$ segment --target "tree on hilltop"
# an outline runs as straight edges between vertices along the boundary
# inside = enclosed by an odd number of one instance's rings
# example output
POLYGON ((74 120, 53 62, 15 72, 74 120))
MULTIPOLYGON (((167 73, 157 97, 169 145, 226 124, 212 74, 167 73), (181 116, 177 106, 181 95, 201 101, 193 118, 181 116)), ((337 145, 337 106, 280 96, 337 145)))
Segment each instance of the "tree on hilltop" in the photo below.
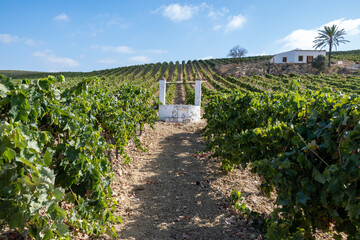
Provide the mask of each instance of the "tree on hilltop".
POLYGON ((340 43, 345 43, 350 41, 344 39, 343 35, 346 35, 344 29, 339 30, 337 25, 333 25, 331 26, 324 26, 324 30, 318 30, 318 35, 313 42, 315 43, 314 48, 316 49, 320 48, 321 49, 328 45, 329 46, 328 67, 330 67, 330 63, 331 57, 332 48, 335 47, 337 50, 337 45, 338 47, 340 43))
POLYGON ((245 48, 241 47, 240 48, 238 44, 237 46, 236 46, 231 49, 230 50, 227 56, 233 58, 235 58, 239 64, 240 61, 240 58, 244 57, 247 53, 247 50, 245 48))

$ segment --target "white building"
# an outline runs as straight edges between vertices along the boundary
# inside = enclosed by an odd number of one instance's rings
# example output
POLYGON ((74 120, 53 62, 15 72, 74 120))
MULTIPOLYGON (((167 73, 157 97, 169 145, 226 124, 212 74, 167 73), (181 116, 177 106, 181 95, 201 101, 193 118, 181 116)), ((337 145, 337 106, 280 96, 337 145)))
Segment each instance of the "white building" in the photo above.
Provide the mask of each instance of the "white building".
POLYGON ((294 50, 277 54, 270 60, 270 63, 310 63, 313 59, 319 55, 327 56, 326 55, 326 51, 324 50, 306 50, 294 49, 294 50))

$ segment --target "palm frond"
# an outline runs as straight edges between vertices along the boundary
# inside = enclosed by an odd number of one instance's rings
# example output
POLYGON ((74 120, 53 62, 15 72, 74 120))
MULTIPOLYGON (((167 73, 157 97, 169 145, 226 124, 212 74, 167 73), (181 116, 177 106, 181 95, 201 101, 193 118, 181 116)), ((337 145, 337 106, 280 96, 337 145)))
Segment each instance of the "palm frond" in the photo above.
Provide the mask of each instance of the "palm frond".
POLYGON ((321 49, 325 47, 325 46, 329 46, 329 48, 335 47, 337 50, 337 46, 342 43, 344 44, 350 41, 344 39, 344 35, 346 35, 345 30, 343 29, 339 30, 337 25, 333 25, 331 26, 324 26, 324 29, 318 30, 318 35, 313 42, 314 42, 314 46, 312 46, 316 49, 320 48, 321 49))

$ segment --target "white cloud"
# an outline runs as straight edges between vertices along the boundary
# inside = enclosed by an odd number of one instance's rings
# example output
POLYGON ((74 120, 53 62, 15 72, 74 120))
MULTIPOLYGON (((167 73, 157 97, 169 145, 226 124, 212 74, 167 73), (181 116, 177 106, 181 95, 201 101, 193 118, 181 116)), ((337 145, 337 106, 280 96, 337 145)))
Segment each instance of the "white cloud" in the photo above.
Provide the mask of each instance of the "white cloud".
POLYGON ((297 48, 304 49, 312 49, 314 44, 313 41, 317 35, 317 30, 308 30, 300 29, 294 31, 288 35, 284 38, 280 40, 280 42, 284 42, 285 44, 283 48, 288 50, 297 48))
POLYGON ((38 51, 33 53, 33 54, 34 57, 38 57, 42 59, 47 63, 54 64, 58 67, 75 67, 79 66, 79 64, 76 60, 70 59, 72 58, 59 57, 54 54, 49 50, 47 50, 42 52, 38 51))
POLYGON ((177 3, 175 4, 171 4, 167 6, 164 5, 159 8, 154 12, 158 13, 162 13, 163 16, 166 17, 175 22, 179 22, 184 21, 189 19, 199 10, 199 6, 187 5, 181 6, 181 5, 177 3))
POLYGON ((200 58, 200 60, 205 60, 212 59, 215 57, 213 56, 205 56, 207 57, 200 58))
POLYGON ((149 57, 145 56, 132 56, 134 57, 130 57, 128 60, 133 62, 140 63, 147 63, 151 62, 151 59, 149 57))
POLYGON ((47 51, 43 52, 37 51, 38 52, 34 52, 33 55, 33 56, 38 57, 46 57, 49 53, 47 51))
POLYGON ((208 6, 209 10, 208 16, 212 19, 217 20, 225 16, 226 16, 226 15, 229 11, 228 9, 224 7, 219 9, 214 9, 214 7, 212 6, 208 6))
POLYGON ((112 18, 108 20, 109 21, 105 24, 107 24, 108 28, 113 29, 114 27, 118 27, 124 29, 129 27, 130 25, 131 24, 127 22, 121 17, 117 16, 113 16, 112 18))
POLYGON ((328 23, 322 26, 321 28, 323 28, 323 26, 330 26, 334 25, 334 24, 339 26, 339 29, 344 29, 347 34, 350 35, 356 35, 360 33, 360 18, 356 19, 352 19, 346 20, 343 18, 341 18, 328 23))
POLYGON ((217 26, 216 24, 213 28, 214 32, 215 31, 222 29, 223 26, 219 24, 217 26))
POLYGON ((54 55, 47 56, 47 58, 48 62, 59 64, 68 67, 74 67, 79 66, 79 63, 77 61, 70 58, 66 58, 58 57, 54 55))
MULTIPOLYGON (((283 38, 278 41, 285 44, 281 50, 289 50, 297 48, 304 49, 313 49, 314 44, 313 42, 318 34, 318 30, 324 29, 324 26, 328 26, 337 25, 340 29, 344 29, 348 36, 354 36, 360 34, 360 18, 356 19, 350 19, 346 20, 343 18, 329 22, 315 29, 306 30, 304 29, 299 29, 295 30, 283 38)), ((345 38, 346 40, 346 35, 345 38)))
MULTIPOLYGON (((205 3, 194 5, 186 4, 182 5, 178 3, 170 4, 161 6, 152 13, 159 13, 166 17, 175 22, 180 22, 188 20, 192 18, 196 15, 201 18, 206 19, 206 21, 214 26, 212 28, 214 31, 223 30, 227 33, 234 30, 238 29, 242 27, 246 21, 246 17, 240 14, 236 16, 229 16, 229 9, 225 7, 217 8, 204 2, 205 3)), ((195 30, 196 29, 200 28, 196 25, 194 25, 195 30)))
POLYGON ((28 46, 35 46, 36 44, 35 40, 33 39, 26 39, 25 42, 28 46))
POLYGON ((16 42, 24 44, 24 43, 29 46, 34 46, 42 44, 46 44, 46 42, 42 41, 38 41, 30 38, 26 38, 15 36, 8 34, 0 34, 0 43, 10 44, 11 43, 16 42))
POLYGON ((112 49, 109 50, 113 50, 118 53, 132 53, 133 51, 130 47, 126 46, 119 46, 115 47, 112 49))
POLYGON ((0 34, 0 42, 7 44, 14 42, 16 42, 19 38, 17 36, 13 36, 9 34, 0 34))
POLYGON ((240 14, 239 15, 230 17, 230 19, 226 26, 225 27, 225 32, 227 32, 241 28, 246 21, 246 18, 240 14))
POLYGON ((101 49, 103 51, 108 51, 118 53, 132 53, 133 51, 134 50, 130 47, 126 46, 105 46, 93 45, 92 48, 97 49, 101 49))
POLYGON ((67 14, 63 13, 59 15, 58 15, 53 18, 53 20, 58 21, 62 21, 66 22, 70 20, 70 19, 67 14))

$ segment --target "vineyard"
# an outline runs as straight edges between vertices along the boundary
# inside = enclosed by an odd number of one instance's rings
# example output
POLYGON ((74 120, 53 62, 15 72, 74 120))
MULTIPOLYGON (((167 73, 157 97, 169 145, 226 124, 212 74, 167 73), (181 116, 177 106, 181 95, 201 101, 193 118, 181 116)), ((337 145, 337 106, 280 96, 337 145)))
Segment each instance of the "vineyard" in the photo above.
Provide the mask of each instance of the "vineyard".
POLYGON ((356 62, 360 62, 360 50, 354 50, 350 51, 339 51, 333 52, 333 55, 335 59, 342 60, 347 60, 356 62))
MULTIPOLYGON (((359 74, 351 74, 347 75, 334 73, 329 75, 325 74, 302 74, 302 75, 291 73, 287 75, 281 73, 277 75, 267 74, 247 74, 240 77, 229 74, 223 73, 218 69, 229 64, 237 66, 242 64, 258 62, 266 65, 271 56, 263 56, 259 57, 254 57, 242 58, 240 64, 234 59, 225 58, 221 59, 199 60, 176 62, 167 62, 152 64, 137 65, 91 72, 65 72, 53 73, 23 72, 0 71, 0 74, 4 74, 19 82, 24 78, 34 79, 39 78, 44 78, 50 75, 64 75, 65 81, 56 85, 62 88, 66 88, 73 87, 84 79, 91 77, 99 77, 99 87, 113 91, 127 84, 138 87, 147 89, 153 94, 158 93, 158 79, 165 78, 169 82, 181 81, 185 83, 196 79, 200 79, 204 81, 202 88, 205 95, 222 92, 227 93, 236 89, 242 92, 287 92, 290 84, 295 80, 300 82, 302 90, 310 89, 315 91, 324 88, 329 88, 336 92, 351 93, 360 93, 360 78, 359 74)), ((190 84, 185 86, 186 98, 186 102, 191 103, 194 97, 193 89, 190 84)), ((359 56, 355 50, 342 53, 333 54, 342 59, 348 56, 359 56)), ((172 86, 167 97, 169 103, 171 103, 175 97, 175 86, 172 86)))
POLYGON ((80 229, 89 234, 99 234, 106 232, 111 235, 117 235, 111 225, 122 220, 113 214, 115 201, 112 197, 110 185, 112 177, 112 151, 123 156, 126 162, 129 156, 123 151, 129 140, 133 140, 141 148, 137 136, 146 124, 154 124, 153 120, 156 116, 156 112, 151 106, 152 94, 131 86, 123 86, 110 94, 97 86, 99 81, 97 78, 89 78, 72 87, 62 91, 54 87, 55 83, 63 82, 64 78, 60 75, 58 78, 50 77, 38 80, 24 80, 15 86, 8 78, 0 77, 1 110, 0 135, 1 148, 0 175, 1 190, 0 207, 0 226, 8 225, 12 229, 17 229, 21 232, 27 226, 30 236, 39 239, 50 239, 69 236, 69 226, 80 229))
MULTIPOLYGON (((348 233, 349 239, 359 239, 360 205, 359 185, 360 177, 360 113, 359 109, 360 99, 358 95, 348 95, 340 93, 335 93, 328 89, 314 92, 309 90, 301 92, 299 82, 294 82, 288 93, 259 93, 255 92, 243 93, 236 91, 226 96, 216 95, 211 98, 208 105, 205 109, 205 118, 208 123, 204 131, 208 146, 214 157, 220 157, 223 162, 222 167, 223 171, 229 171, 239 164, 244 168, 250 167, 252 172, 256 173, 263 178, 261 187, 268 196, 274 191, 277 195, 275 208, 268 223, 266 236, 270 239, 312 238, 312 233, 317 229, 328 230, 332 227, 335 231, 348 233)), ((342 238, 335 233, 334 238, 342 238)))
MULTIPOLYGON (((213 158, 222 161, 221 169, 227 173, 240 166, 261 176, 261 189, 265 195, 276 194, 275 207, 266 219, 242 203, 240 194, 232 196, 236 208, 264 231, 264 236, 270 239, 311 239, 316 230, 329 231, 335 239, 340 239, 345 234, 351 239, 360 239, 360 80, 359 71, 352 74, 268 74, 247 74, 239 77, 220 70, 225 65, 236 67, 249 63, 260 63, 266 65, 271 56, 242 58, 240 62, 233 59, 218 59, 169 62, 139 65, 90 72, 54 73, 52 78, 49 73, 29 72, 0 72, 13 79, 0 75, 0 229, 7 227, 21 231, 27 228, 31 237, 38 239, 69 238, 72 231, 82 231, 89 235, 99 235, 106 233, 115 238, 117 233, 113 226, 121 221, 121 217, 115 214, 117 202, 112 195, 113 162, 120 157, 125 164, 131 160, 126 150, 129 143, 134 143, 138 149, 143 150, 139 137, 146 125, 155 126, 159 79, 164 78, 169 82, 188 83, 201 78, 204 112, 204 118, 207 123, 202 132, 206 142, 206 150, 213 158)), ((168 104, 194 104, 194 84, 172 84, 167 88, 166 99, 168 104)), ((338 59, 359 60, 357 51, 333 54, 338 59)))

